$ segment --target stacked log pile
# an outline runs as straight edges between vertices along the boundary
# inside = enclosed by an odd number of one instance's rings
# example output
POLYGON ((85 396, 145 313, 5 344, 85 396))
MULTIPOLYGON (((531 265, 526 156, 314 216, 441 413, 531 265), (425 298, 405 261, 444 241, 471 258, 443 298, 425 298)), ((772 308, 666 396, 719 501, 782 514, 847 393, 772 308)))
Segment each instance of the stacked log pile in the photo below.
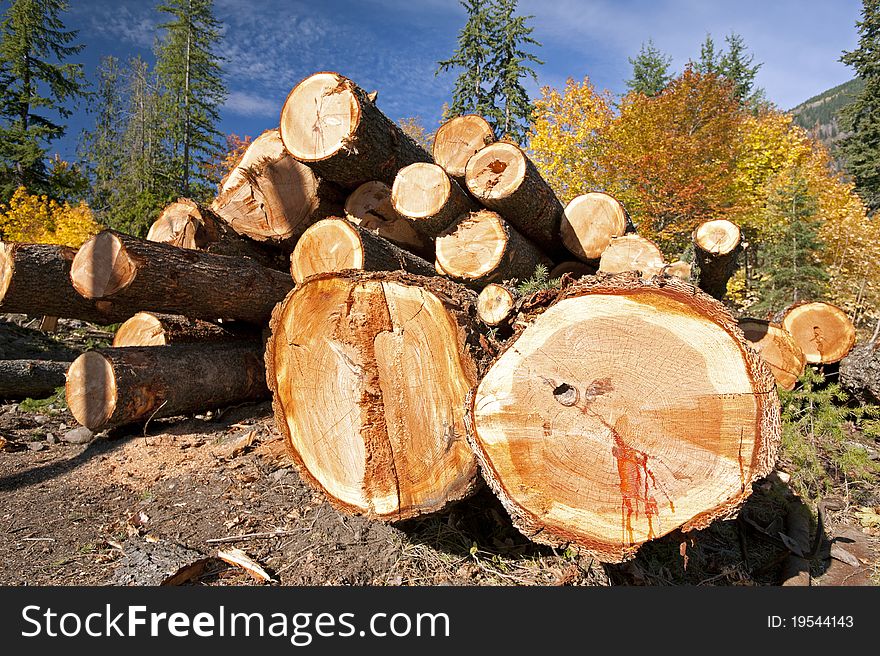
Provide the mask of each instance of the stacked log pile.
POLYGON ((0 250, 0 310, 79 318, 104 324, 123 321, 112 347, 88 352, 72 363, 66 379, 68 405, 78 421, 95 430, 272 397, 275 420, 300 474, 342 511, 392 522, 439 510, 473 492, 482 476, 506 507, 518 529, 538 542, 577 544, 608 561, 626 560, 643 543, 677 529, 688 531, 735 513, 756 479, 771 471, 781 435, 774 376, 798 377, 795 339, 759 348, 770 368, 753 345, 764 339, 740 328, 719 299, 736 261, 736 244, 722 254, 715 225, 698 228, 693 241, 709 255, 699 261, 699 285, 691 284, 689 263, 667 264, 656 245, 639 235, 623 206, 606 193, 589 193, 563 205, 523 150, 495 137, 482 117, 459 117, 442 126, 430 155, 387 118, 363 89, 337 73, 317 73, 297 84, 283 104, 279 127, 258 137, 223 183, 209 208, 183 198, 166 209, 144 240, 107 229, 74 252, 56 247, 4 244, 0 250), (541 264, 559 284, 531 295, 517 290, 541 264))

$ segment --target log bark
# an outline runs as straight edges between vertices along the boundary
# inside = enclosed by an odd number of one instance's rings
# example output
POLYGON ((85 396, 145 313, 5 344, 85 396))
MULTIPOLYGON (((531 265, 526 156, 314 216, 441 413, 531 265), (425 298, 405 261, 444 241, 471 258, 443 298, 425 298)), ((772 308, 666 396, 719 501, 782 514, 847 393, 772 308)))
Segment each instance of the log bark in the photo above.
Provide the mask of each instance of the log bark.
POLYGON ((264 266, 275 268, 283 268, 283 260, 277 252, 237 233, 213 211, 190 199, 182 198, 167 206, 148 231, 147 240, 188 249, 198 250, 215 254, 250 258, 264 266))
POLYGON ((756 319, 741 319, 738 323, 746 338, 769 366, 771 370, 779 388, 788 391, 793 390, 804 371, 806 360, 803 351, 788 331, 778 324, 756 319))
POLYGON ((561 278, 564 274, 568 273, 574 278, 579 278, 588 275, 594 275, 597 271, 597 267, 580 261, 567 261, 559 264, 552 269, 549 274, 549 279, 561 278))
POLYGON ((213 202, 211 208, 238 233, 260 242, 269 242, 288 252, 292 249, 296 241, 310 225, 328 216, 341 215, 345 194, 339 187, 319 177, 312 169, 293 158, 284 148, 278 129, 263 132, 246 150, 232 172, 222 180, 217 198, 213 202))
POLYGON ((427 163, 416 163, 399 170, 392 188, 392 202, 395 210, 409 221, 416 231, 428 238, 434 238, 449 227, 465 213, 475 211, 480 207, 439 165, 427 163))
POLYGON ((630 234, 620 237, 614 238, 602 254, 599 266, 599 271, 605 273, 621 273, 629 271, 636 271, 646 278, 656 275, 661 272, 665 264, 662 253, 655 243, 648 239, 635 234, 630 234))
POLYGON ((496 142, 485 147, 470 158, 466 170, 466 185, 471 194, 484 206, 497 212, 516 229, 554 258, 561 260, 566 258, 559 241, 559 234, 563 208, 549 184, 543 179, 535 166, 520 148, 508 142, 496 142))
POLYGON ((86 299, 79 295, 71 284, 70 273, 76 250, 65 246, 0 242, 0 313, 18 313, 36 316, 46 315, 78 319, 101 325, 107 325, 123 321, 137 311, 119 307, 112 301, 86 299))
POLYGON ((737 268, 737 256, 742 249, 740 229, 736 224, 724 219, 703 222, 695 230, 692 237, 698 268, 698 286, 704 291, 720 301, 726 294, 728 281, 737 268))
POLYGON ((477 311, 481 320, 489 326, 497 326, 508 322, 512 317, 519 294, 514 288, 500 284, 492 283, 485 286, 478 296, 477 311))
POLYGON ((431 276, 436 272, 430 263, 378 236, 343 219, 331 218, 320 221, 309 228, 297 244, 290 258, 291 277, 299 284, 312 275, 348 270, 385 271, 403 270, 420 275, 431 276))
POLYGON ((349 79, 332 72, 322 72, 311 75, 298 84, 287 97, 282 110, 280 122, 280 134, 285 147, 294 158, 306 163, 323 178, 352 190, 367 181, 376 180, 391 184, 400 169, 415 162, 431 162, 431 156, 378 109, 366 92, 349 79))
POLYGON ((81 246, 73 261, 70 274, 74 289, 86 298, 111 301, 118 307, 131 311, 150 310, 209 320, 230 319, 259 324, 267 322, 274 305, 283 298, 293 285, 289 275, 260 265, 249 259, 209 254, 148 241, 107 229, 81 246))
POLYGON ((391 522, 438 510, 472 492, 477 480, 476 462, 464 438, 463 418, 465 393, 477 381, 475 294, 447 280, 396 273, 349 272, 339 275, 317 275, 295 289, 274 312, 266 356, 267 380, 272 391, 276 423, 303 478, 326 495, 333 505, 343 511, 391 522))
POLYGON ((87 352, 75 360, 68 371, 66 394, 69 409, 78 422, 94 431, 131 423, 148 421, 152 418, 176 416, 262 399, 268 396, 264 371, 262 342, 258 340, 230 343, 202 344, 172 344, 164 346, 109 348, 87 352))
POLYGON ((260 339, 259 331, 249 324, 233 323, 223 325, 182 316, 150 312, 139 312, 122 324, 116 331, 112 347, 139 346, 159 346, 176 343, 221 342, 235 341, 243 339, 260 339))
POLYGON ((854 325, 845 312, 832 304, 823 302, 800 302, 790 306, 783 312, 781 326, 790 333, 803 352, 808 364, 829 364, 838 362, 848 354, 855 344, 856 334, 854 325))
POLYGON ((564 211, 560 228, 560 235, 563 245, 576 257, 586 262, 599 259, 612 240, 634 230, 631 219, 621 203, 611 196, 600 192, 591 192, 576 197, 569 202, 564 211))
POLYGON ((426 238, 418 233, 407 219, 402 216, 395 210, 391 201, 391 188, 381 181, 370 181, 361 185, 348 196, 344 207, 346 216, 351 222, 384 238, 398 246, 430 261, 434 260, 434 251, 433 240, 426 238))
POLYGON ((841 360, 839 370, 839 381, 855 398, 863 403, 871 403, 880 404, 880 342, 868 342, 860 345, 852 350, 846 357, 841 360))
POLYGON ((488 210, 482 210, 465 215, 438 237, 435 245, 437 263, 444 274, 460 282, 480 288, 491 282, 499 282, 510 279, 525 280, 532 276, 538 263, 551 267, 553 263, 531 243, 496 213, 488 210))
POLYGON ((487 121, 480 115, 469 114, 455 117, 447 121, 438 129, 434 139, 432 153, 434 161, 446 171, 448 175, 461 185, 466 187, 465 178, 467 162, 476 152, 495 141, 494 131, 487 121))
POLYGON ((480 462, 482 474, 510 514, 515 526, 533 541, 557 545, 576 543, 608 563, 631 558, 641 544, 679 528, 684 532, 707 527, 714 519, 732 517, 753 489, 751 483, 772 470, 780 440, 780 410, 771 372, 745 341, 726 308, 706 294, 672 277, 642 280, 634 273, 580 280, 557 292, 543 292, 526 304, 537 316, 512 338, 468 398, 467 436, 480 462))
POLYGON ((71 362, 43 360, 0 360, 0 399, 44 398, 52 395, 56 389, 65 385, 65 375, 71 362))

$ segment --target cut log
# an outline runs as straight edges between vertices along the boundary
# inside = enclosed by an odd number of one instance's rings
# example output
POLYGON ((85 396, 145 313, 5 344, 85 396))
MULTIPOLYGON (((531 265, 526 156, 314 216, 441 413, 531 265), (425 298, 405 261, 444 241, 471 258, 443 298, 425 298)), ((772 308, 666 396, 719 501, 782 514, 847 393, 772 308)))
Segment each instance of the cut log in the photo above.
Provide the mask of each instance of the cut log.
POLYGON ((99 349, 85 353, 75 360, 68 371, 66 394, 69 409, 78 422, 94 431, 135 422, 145 422, 153 418, 183 415, 266 398, 268 394, 265 379, 262 341, 256 340, 228 343, 174 345, 99 349))
POLYGON ((591 192, 576 197, 565 207, 560 229, 560 235, 562 242, 569 251, 577 257, 585 261, 599 259, 614 237, 619 237, 634 229, 629 216, 620 202, 610 195, 599 192, 591 192))
POLYGON ((438 237, 435 244, 437 263, 444 274, 460 282, 480 287, 491 282, 499 282, 510 279, 525 280, 533 275, 536 265, 552 266, 550 260, 495 212, 487 210, 481 210, 464 216, 438 237))
POLYGON ((116 331, 112 345, 113 347, 136 346, 158 346, 175 343, 216 342, 224 342, 245 339, 259 339, 259 333, 253 326, 246 324, 227 324, 223 325, 186 317, 152 312, 139 312, 122 324, 116 331))
POLYGON ((769 366, 779 388, 788 391, 793 390, 804 371, 806 359, 802 350, 790 333, 781 326, 770 322, 756 319, 741 319, 738 323, 746 338, 769 366))
POLYGON ((508 142, 496 142, 481 149, 469 160, 466 169, 466 184, 468 189, 480 203, 502 215, 506 221, 550 255, 555 257, 564 252, 559 243, 559 233, 563 208, 550 186, 540 175, 536 167, 520 148, 508 142))
POLYGON ((434 260, 433 241, 419 234, 410 223, 395 210, 391 201, 391 188, 381 181, 370 181, 361 185, 348 196, 345 205, 346 217, 353 223, 382 237, 408 251, 430 260, 434 260))
POLYGON ((148 231, 147 240, 173 245, 182 248, 205 251, 216 254, 250 258, 265 266, 279 269, 279 258, 277 254, 246 237, 239 235, 216 214, 211 210, 190 199, 182 198, 167 206, 148 231))
POLYGON ((614 238, 602 254, 598 271, 606 273, 620 273, 628 271, 636 271, 646 278, 656 275, 662 270, 665 264, 662 253, 655 243, 648 239, 635 234, 631 234, 620 237, 614 238))
POLYGON ((840 382, 859 402, 880 404, 880 342, 868 342, 855 348, 840 362, 839 373, 840 382))
POLYGON ((642 543, 680 528, 684 532, 707 527, 714 519, 732 517, 752 490, 752 482, 771 471, 780 441, 780 410, 772 375, 758 355, 746 343, 730 314, 708 295, 674 278, 640 280, 635 272, 601 279, 590 278, 575 282, 550 301, 550 306, 513 339, 468 398, 467 436, 476 453, 485 479, 509 512, 515 526, 533 541, 557 545, 575 543, 607 562, 618 562, 633 556, 642 543))
POLYGON ((726 294, 728 281, 736 270, 738 253, 741 249, 741 234, 738 225, 724 219, 705 221, 695 229, 692 238, 695 248, 696 261, 698 265, 698 287, 720 301, 726 294))
POLYGON ((107 325, 124 321, 137 311, 118 307, 114 302, 88 300, 79 295, 71 284, 70 273, 76 250, 63 246, 53 245, 0 242, 0 313, 19 313, 34 316, 48 315, 82 320, 101 325, 107 325))
POLYGON ((294 158, 306 163, 322 177, 352 190, 367 181, 376 180, 391 184, 400 169, 415 162, 431 162, 431 156, 378 109, 366 92, 350 80, 334 72, 320 72, 307 77, 290 92, 283 106, 280 122, 280 134, 285 147, 294 158))
POLYGON ((461 185, 465 185, 465 177, 467 162, 473 155, 485 146, 495 141, 494 130, 482 116, 470 114, 455 117, 443 123, 437 131, 434 140, 432 153, 434 161, 461 185))
POLYGON ((489 326, 497 326, 508 321, 512 316, 518 295, 515 289, 500 284, 492 283, 483 288, 478 297, 477 310, 480 319, 489 326))
POLYGON ((473 491, 477 478, 476 463, 464 437, 463 417, 466 392, 477 381, 475 294, 443 278, 424 278, 403 274, 352 273, 318 276, 297 287, 273 314, 266 358, 267 378, 272 391, 276 423, 303 478, 325 494, 341 511, 394 522, 440 509, 473 491))
POLYGON ((297 239, 310 225, 323 218, 334 215, 341 215, 345 194, 340 188, 318 177, 312 169, 291 157, 282 144, 279 130, 266 131, 250 144, 233 170, 221 182, 218 196, 213 202, 211 208, 238 233, 261 242, 270 242, 289 252, 297 239))
POLYGON ((576 279, 586 275, 594 275, 597 271, 596 267, 586 263, 577 261, 567 261, 559 264, 552 269, 549 274, 550 279, 560 278, 567 273, 576 279))
POLYGON ((43 360, 0 360, 0 399, 46 398, 52 395, 56 389, 65 385, 65 375, 71 362, 43 360))
POLYGON ((427 163, 416 163, 399 170, 392 188, 392 202, 396 211, 410 221, 416 231, 429 238, 436 237, 464 214, 480 208, 468 195, 439 165, 427 163))
POLYGON ((682 260, 678 260, 669 264, 664 267, 664 272, 668 275, 674 276, 686 282, 690 282, 692 279, 692 265, 682 260))
POLYGON ((298 242, 290 258, 290 270, 294 281, 300 283, 312 275, 350 270, 385 271, 403 270, 426 276, 434 275, 435 269, 430 263, 378 236, 341 218, 330 218, 321 221, 310 227, 298 242))
POLYGON ((205 319, 231 319, 260 324, 267 322, 273 308, 294 285, 288 274, 261 266, 250 259, 216 255, 148 241, 107 229, 82 245, 73 260, 70 276, 74 288, 85 298, 111 301, 119 307, 130 311, 149 310, 205 319))
POLYGON ((790 333, 803 352, 808 364, 829 364, 838 362, 848 354, 855 344, 856 336, 854 325, 845 312, 832 304, 823 302, 803 302, 791 306, 785 310, 781 323, 782 327, 790 333))

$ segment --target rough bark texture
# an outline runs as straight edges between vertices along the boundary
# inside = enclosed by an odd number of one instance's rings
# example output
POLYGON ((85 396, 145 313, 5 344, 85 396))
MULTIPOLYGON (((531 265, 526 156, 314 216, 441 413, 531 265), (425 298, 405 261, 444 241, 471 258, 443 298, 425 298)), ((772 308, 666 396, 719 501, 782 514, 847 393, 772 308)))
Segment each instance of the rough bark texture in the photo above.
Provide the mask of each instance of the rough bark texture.
POLYGON ((586 262, 598 260, 613 238, 621 236, 634 230, 633 224, 623 205, 610 195, 599 192, 592 192, 575 197, 569 202, 564 211, 560 228, 560 237, 565 247, 578 258, 586 262))
POLYGON ((400 170, 396 176, 392 190, 392 202, 396 211, 408 220, 416 231, 428 238, 434 238, 446 229, 464 214, 477 210, 479 206, 439 165, 424 163, 415 163, 400 170))
POLYGON ((267 130, 251 144, 233 170, 221 183, 219 194, 212 204, 212 209, 237 232, 258 241, 269 242, 288 252, 292 249, 296 241, 310 225, 328 216, 341 215, 346 193, 339 187, 321 178, 309 167, 296 160, 283 148, 279 130, 267 130))
POLYGON ((214 342, 225 342, 243 339, 259 339, 259 332, 252 324, 234 323, 221 325, 216 323, 174 315, 151 312, 139 312, 121 325, 117 330, 112 345, 113 347, 134 346, 158 346, 177 343, 214 342))
POLYGON ((147 235, 147 240, 215 254, 250 258, 265 266, 276 268, 284 268, 283 259, 274 249, 269 249, 245 236, 239 235, 213 211, 190 199, 182 198, 165 208, 160 216, 152 225, 147 235))
POLYGON ((56 245, 27 244, 0 242, 0 313, 18 313, 36 316, 45 315, 78 319, 101 325, 106 325, 123 321, 131 316, 136 310, 121 308, 113 301, 97 301, 86 299, 79 295, 71 284, 70 273, 71 265, 76 254, 74 249, 56 245))
POLYGON ((56 389, 65 385, 65 374, 71 362, 43 360, 0 360, 0 398, 7 399, 42 398, 51 396, 56 389))
POLYGON ((183 584, 202 575, 213 558, 184 546, 165 540, 150 543, 138 537, 127 540, 122 546, 125 555, 114 565, 113 584, 121 586, 174 586, 183 584))
POLYGON ((391 201, 391 188, 381 181, 371 181, 361 185, 347 197, 344 210, 347 217, 351 222, 390 241, 398 246, 430 261, 434 260, 434 249, 433 240, 420 235, 406 218, 402 216, 395 210, 391 201))
POLYGON ((515 526, 532 540, 557 545, 576 543, 608 563, 631 558, 642 543, 680 528, 683 532, 706 527, 716 519, 732 517, 751 492, 752 482, 771 471, 780 442, 780 410, 770 370, 747 343, 727 310, 711 297, 673 277, 640 280, 635 273, 584 279, 559 289, 541 292, 524 304, 519 318, 534 318, 511 339, 468 398, 467 436, 479 459, 483 476, 510 514, 515 526))
POLYGON ((344 219, 330 218, 313 225, 299 241, 290 258, 291 275, 298 284, 313 275, 353 269, 369 271, 389 271, 402 270, 419 275, 434 276, 435 270, 431 264, 419 257, 394 245, 389 241, 344 219))
POLYGON ((471 114, 454 117, 442 124, 435 134, 432 153, 435 162, 462 186, 466 186, 465 180, 466 166, 469 158, 485 146, 495 141, 494 133, 490 125, 483 117, 471 114))
POLYGON ((69 370, 66 391, 68 407, 77 421, 94 431, 135 422, 145 422, 154 417, 166 417, 199 412, 245 402, 262 400, 268 396, 264 371, 262 342, 258 340, 231 343, 201 344, 173 344, 161 346, 110 348, 87 352, 74 361, 69 370))
POLYGON ((863 403, 880 403, 880 342, 868 342, 853 349, 850 354, 840 361, 839 378, 841 384, 856 398, 863 403))
POLYGON ((789 332, 802 350, 808 364, 828 364, 837 363, 848 354, 855 344, 856 338, 855 328, 847 314, 841 309, 829 303, 821 302, 799 302, 790 306, 783 311, 780 322, 783 328, 789 332))
POLYGON ((525 280, 532 276, 538 263, 549 267, 553 264, 541 251, 518 232, 496 213, 488 210, 482 210, 463 217, 438 237, 436 243, 437 263, 444 274, 462 283, 481 288, 488 283, 514 279, 525 280))
POLYGON ((778 324, 755 319, 742 319, 737 323, 743 331, 746 338, 769 366, 773 374, 779 388, 790 391, 794 388, 804 371, 806 361, 803 351, 788 331, 778 324))
POLYGON ((341 511, 393 522, 444 508, 448 504, 471 493, 477 481, 476 463, 464 437, 463 415, 466 392, 477 381, 479 336, 476 331, 475 294, 447 280, 396 273, 347 272, 339 275, 319 275, 298 286, 274 312, 266 355, 267 380, 272 391, 276 423, 303 478, 319 490, 341 511))
POLYGON ((209 320, 232 319, 261 324, 267 321, 275 304, 283 298, 294 284, 288 274, 259 265, 250 259, 215 255, 148 241, 113 231, 104 231, 85 244, 76 255, 70 272, 75 290, 87 298, 112 301, 116 306, 132 311, 148 310, 182 315, 209 320))
POLYGON ((336 73, 316 73, 299 83, 289 94, 281 113, 280 132, 285 148, 296 158, 306 163, 322 177, 350 190, 369 180, 379 180, 391 185, 398 170, 415 162, 431 162, 431 156, 378 109, 366 92, 350 80, 336 73))
POLYGON ((552 257, 559 260, 567 259, 559 238, 563 208, 549 184, 544 180, 531 160, 516 145, 506 142, 497 142, 484 147, 469 160, 466 173, 466 184, 468 189, 481 204, 501 214, 510 224, 552 257))
POLYGON ((721 219, 705 222, 696 228, 692 237, 698 269, 697 279, 699 288, 721 301, 726 294, 728 281, 736 270, 738 254, 742 249, 739 227, 729 221, 721 219))

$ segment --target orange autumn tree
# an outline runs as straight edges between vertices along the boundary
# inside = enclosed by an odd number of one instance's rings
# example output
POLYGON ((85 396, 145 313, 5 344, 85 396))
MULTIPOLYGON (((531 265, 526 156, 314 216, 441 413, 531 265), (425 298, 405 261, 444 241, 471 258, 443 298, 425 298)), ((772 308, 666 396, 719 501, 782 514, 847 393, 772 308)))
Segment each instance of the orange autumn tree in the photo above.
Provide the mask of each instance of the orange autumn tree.
POLYGON ((569 77, 563 92, 546 86, 541 89, 541 98, 535 101, 535 115, 529 143, 531 157, 564 204, 580 194, 603 189, 607 181, 599 167, 603 146, 603 137, 613 118, 611 95, 607 90, 598 94, 589 79, 585 77, 581 83, 569 77))
POLYGON ((218 183, 227 175, 231 172, 243 155, 245 151, 252 141, 252 137, 248 135, 242 137, 234 133, 231 133, 226 136, 226 144, 225 151, 209 162, 205 164, 206 179, 218 183))
POLYGON ((607 178, 606 187, 619 198, 634 216, 641 234, 656 241, 667 256, 675 256, 687 249, 693 229, 701 222, 712 219, 731 218, 737 211, 737 189, 733 173, 737 154, 737 136, 745 114, 731 92, 731 84, 712 74, 702 74, 689 67, 657 96, 649 97, 639 93, 629 93, 621 100, 619 114, 608 128, 599 168, 607 178))

